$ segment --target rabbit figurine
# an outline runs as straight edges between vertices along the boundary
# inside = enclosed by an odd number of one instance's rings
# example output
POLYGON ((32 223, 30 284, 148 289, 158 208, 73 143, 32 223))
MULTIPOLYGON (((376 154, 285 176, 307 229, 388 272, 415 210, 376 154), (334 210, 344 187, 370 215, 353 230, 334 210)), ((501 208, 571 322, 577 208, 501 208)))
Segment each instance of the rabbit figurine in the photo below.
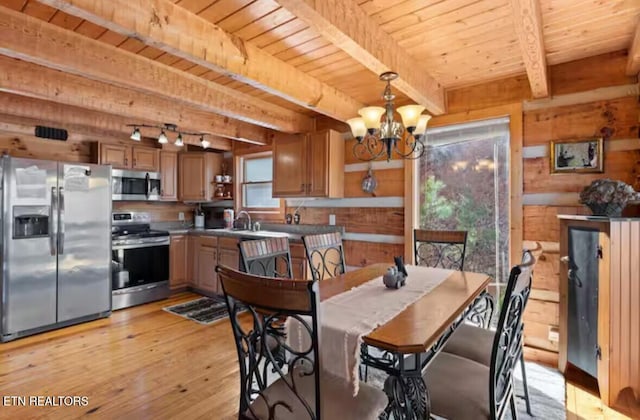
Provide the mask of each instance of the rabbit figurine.
POLYGON ((405 275, 401 272, 400 272, 396 266, 391 266, 388 270, 383 277, 383 281, 386 287, 393 289, 398 289, 403 286, 404 286, 406 279, 405 275))

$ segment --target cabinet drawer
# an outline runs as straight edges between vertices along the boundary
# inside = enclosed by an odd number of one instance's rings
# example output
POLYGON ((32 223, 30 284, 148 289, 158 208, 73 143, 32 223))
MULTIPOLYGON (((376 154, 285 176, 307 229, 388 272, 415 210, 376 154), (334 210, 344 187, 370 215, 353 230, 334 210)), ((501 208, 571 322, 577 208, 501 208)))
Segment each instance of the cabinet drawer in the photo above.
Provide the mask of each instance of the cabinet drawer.
POLYGON ((216 237, 202 236, 200 237, 199 238, 199 244, 201 247, 216 248, 217 248, 218 242, 218 238, 216 237))
POLYGON ((218 241, 220 248, 223 248, 231 250, 238 251, 238 242, 239 242, 237 238, 220 237, 219 236, 218 241))

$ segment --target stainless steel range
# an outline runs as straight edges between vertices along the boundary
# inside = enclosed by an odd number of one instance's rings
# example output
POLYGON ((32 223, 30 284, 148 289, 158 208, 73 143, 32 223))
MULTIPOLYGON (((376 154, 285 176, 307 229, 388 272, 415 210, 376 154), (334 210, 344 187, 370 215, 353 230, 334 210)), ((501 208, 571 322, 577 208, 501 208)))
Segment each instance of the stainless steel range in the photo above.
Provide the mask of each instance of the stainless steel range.
POLYGON ((170 295, 169 282, 169 252, 170 236, 167 231, 154 230, 150 228, 150 217, 147 213, 125 212, 114 212, 112 216, 112 309, 115 310, 166 298, 170 295))

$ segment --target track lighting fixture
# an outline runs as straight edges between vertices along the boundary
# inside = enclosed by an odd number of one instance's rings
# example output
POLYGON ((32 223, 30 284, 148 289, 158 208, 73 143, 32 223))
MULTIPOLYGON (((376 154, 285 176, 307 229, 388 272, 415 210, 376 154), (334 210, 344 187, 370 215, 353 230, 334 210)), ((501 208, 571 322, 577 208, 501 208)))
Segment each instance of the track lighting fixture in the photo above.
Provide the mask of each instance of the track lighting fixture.
POLYGON ((168 139, 166 135, 164 130, 161 130, 161 132, 159 136, 158 137, 158 143, 162 144, 166 144, 168 143, 168 139))
POLYGON ((130 139, 136 141, 140 141, 141 139, 141 135, 140 131, 138 127, 135 127, 130 137, 130 139))
POLYGON ((211 146, 211 142, 204 138, 210 133, 194 132, 190 132, 179 130, 177 124, 168 123, 160 125, 138 124, 127 124, 128 127, 133 127, 133 130, 130 139, 136 141, 140 141, 142 137, 140 129, 141 127, 148 128, 155 128, 160 130, 160 133, 157 138, 158 143, 163 144, 169 144, 169 139, 167 135, 168 132, 177 133, 176 141, 173 144, 178 147, 183 147, 185 144, 185 136, 195 136, 200 137, 200 145, 205 149, 211 146))
POLYGON ((181 133, 178 133, 178 135, 175 142, 174 143, 175 146, 180 147, 184 146, 183 138, 181 133))

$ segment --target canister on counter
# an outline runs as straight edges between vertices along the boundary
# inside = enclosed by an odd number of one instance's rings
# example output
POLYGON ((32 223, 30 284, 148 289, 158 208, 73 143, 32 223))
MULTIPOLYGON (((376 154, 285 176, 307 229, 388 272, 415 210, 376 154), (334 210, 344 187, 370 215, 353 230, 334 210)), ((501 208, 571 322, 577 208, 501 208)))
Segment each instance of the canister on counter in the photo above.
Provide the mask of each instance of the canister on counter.
POLYGON ((235 216, 234 215, 234 210, 232 209, 225 209, 223 213, 223 217, 226 229, 227 228, 233 228, 233 224, 235 216))

